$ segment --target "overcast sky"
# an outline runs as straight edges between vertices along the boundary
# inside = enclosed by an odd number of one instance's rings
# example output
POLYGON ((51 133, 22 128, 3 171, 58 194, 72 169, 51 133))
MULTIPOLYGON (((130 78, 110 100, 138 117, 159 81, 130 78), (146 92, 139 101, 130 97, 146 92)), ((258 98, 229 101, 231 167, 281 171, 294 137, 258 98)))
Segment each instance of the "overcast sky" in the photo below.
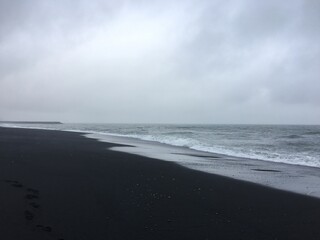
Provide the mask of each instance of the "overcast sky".
POLYGON ((55 0, 0 0, 0 120, 56 120, 68 122, 157 123, 261 123, 320 124, 320 0, 265 1, 249 0, 131 0, 79 0, 75 1, 55 0))

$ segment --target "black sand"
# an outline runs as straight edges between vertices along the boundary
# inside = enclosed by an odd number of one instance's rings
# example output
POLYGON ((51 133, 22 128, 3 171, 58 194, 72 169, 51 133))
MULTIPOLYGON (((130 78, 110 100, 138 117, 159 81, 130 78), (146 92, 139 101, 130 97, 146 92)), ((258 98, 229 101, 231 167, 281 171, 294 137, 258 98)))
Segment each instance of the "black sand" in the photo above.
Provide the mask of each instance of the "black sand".
POLYGON ((171 163, 108 150, 113 144, 102 143, 92 139, 88 139, 77 133, 37 130, 0 128, 0 240, 31 240, 62 239, 66 240, 145 239, 253 239, 257 240, 264 239, 320 239, 320 199, 267 188, 257 185, 190 170, 171 163))

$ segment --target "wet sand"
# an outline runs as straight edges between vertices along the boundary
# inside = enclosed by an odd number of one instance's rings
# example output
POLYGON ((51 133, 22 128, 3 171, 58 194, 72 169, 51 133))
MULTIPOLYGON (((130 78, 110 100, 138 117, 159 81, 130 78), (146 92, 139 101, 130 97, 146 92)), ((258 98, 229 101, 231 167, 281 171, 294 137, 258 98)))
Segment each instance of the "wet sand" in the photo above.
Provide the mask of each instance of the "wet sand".
POLYGON ((108 150, 117 144, 99 142, 93 139, 89 139, 78 133, 27 129, 0 128, 0 239, 17 240, 57 239, 72 240, 88 239, 92 240, 113 239, 172 239, 320 239, 320 199, 273 189, 254 184, 216 175, 204 173, 185 168, 174 163, 108 150))

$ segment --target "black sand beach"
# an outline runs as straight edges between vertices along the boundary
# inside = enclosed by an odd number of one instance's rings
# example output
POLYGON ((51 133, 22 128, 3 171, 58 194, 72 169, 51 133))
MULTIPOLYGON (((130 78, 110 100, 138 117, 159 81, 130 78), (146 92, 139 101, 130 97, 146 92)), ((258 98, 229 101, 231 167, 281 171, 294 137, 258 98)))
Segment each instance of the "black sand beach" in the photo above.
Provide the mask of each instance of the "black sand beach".
POLYGON ((145 239, 246 239, 304 239, 320 239, 320 199, 272 189, 249 183, 187 169, 172 163, 114 151, 107 149, 115 144, 99 142, 85 137, 78 133, 24 129, 0 128, 0 240, 31 240, 62 239, 66 240, 145 239))

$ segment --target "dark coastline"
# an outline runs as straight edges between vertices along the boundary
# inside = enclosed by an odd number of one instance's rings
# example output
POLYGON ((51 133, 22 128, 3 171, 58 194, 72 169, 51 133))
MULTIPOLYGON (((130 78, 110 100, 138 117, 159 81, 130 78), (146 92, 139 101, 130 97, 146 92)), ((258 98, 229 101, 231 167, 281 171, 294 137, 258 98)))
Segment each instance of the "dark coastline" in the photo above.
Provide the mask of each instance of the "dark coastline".
POLYGON ((56 121, 0 121, 0 123, 5 124, 62 124, 62 122, 56 121))
POLYGON ((305 196, 269 188, 220 176, 193 171, 172 163, 109 150, 107 148, 116 145, 111 143, 104 143, 83 137, 80 133, 26 129, 0 128, 0 238, 7 240, 31 240, 62 239, 66 240, 139 239, 258 239, 320 239, 320 199, 305 196))

